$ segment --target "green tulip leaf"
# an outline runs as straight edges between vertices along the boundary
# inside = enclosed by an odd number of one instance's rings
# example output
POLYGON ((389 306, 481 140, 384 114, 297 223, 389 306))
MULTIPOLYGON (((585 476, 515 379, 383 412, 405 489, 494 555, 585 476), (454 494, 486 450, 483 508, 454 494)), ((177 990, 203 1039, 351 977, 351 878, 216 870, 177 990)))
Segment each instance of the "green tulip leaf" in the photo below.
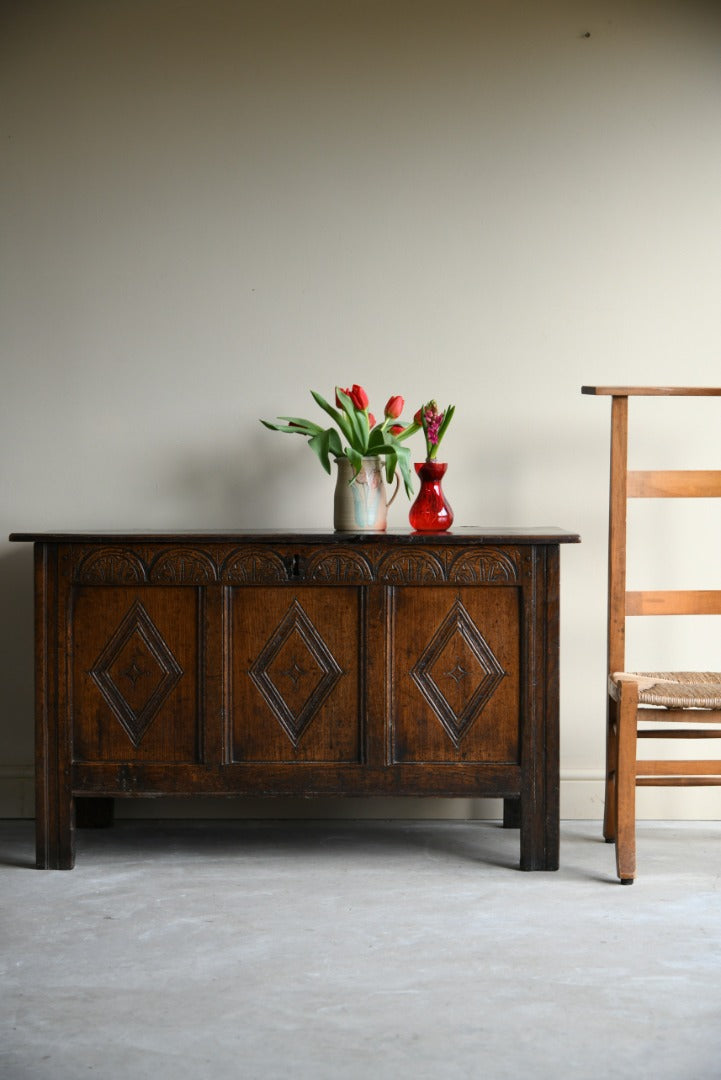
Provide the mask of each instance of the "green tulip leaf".
POLYGON ((335 458, 342 456, 343 452, 342 444, 338 433, 333 427, 328 430, 329 441, 328 444, 330 454, 335 458))
POLYGON ((391 484, 395 475, 397 464, 397 457, 395 451, 391 449, 385 459, 385 468, 386 480, 388 484, 391 484))
POLYGON ((397 446, 396 451, 398 460, 398 464, 404 483, 404 487, 406 494, 409 498, 413 495, 413 491, 411 475, 411 461, 410 448, 403 446, 397 446))
MULTIPOLYGON (((422 426, 414 421, 404 428, 404 430, 398 435, 393 437, 399 441, 405 440, 420 430, 422 426)), ((402 421, 397 422, 402 424, 402 421)))
POLYGON ((349 442, 353 441, 352 427, 347 416, 329 404, 320 394, 315 391, 311 391, 312 396, 318 405, 333 419, 349 442))
POLYGON ((345 448, 344 453, 352 465, 354 474, 353 479, 357 476, 362 467, 363 455, 361 454, 351 446, 345 448))
POLYGON ((381 430, 381 428, 376 428, 370 433, 367 448, 368 452, 370 456, 376 455, 377 453, 382 452, 388 435, 381 430))
POLYGON ((303 418, 287 416, 282 416, 277 419, 287 421, 284 425, 263 420, 259 421, 269 429, 286 433, 299 434, 306 436, 312 436, 318 434, 323 430, 319 425, 307 420, 303 418))
POLYGON ((325 438, 325 431, 311 438, 308 444, 313 451, 317 456, 323 468, 330 474, 331 470, 327 442, 327 438, 325 438))

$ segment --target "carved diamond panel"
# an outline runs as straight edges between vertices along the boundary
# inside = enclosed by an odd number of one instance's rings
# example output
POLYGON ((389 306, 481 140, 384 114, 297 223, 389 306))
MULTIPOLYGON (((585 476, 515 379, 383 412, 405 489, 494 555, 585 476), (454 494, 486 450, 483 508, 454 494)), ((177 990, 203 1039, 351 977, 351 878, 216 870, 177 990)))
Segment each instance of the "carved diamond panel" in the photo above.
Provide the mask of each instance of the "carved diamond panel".
POLYGON ((496 690, 506 673, 487 642, 461 602, 457 599, 410 673, 413 679, 456 747, 496 690))
POLYGON ((322 637, 298 602, 294 600, 287 613, 251 667, 249 674, 293 744, 297 746, 304 731, 343 673, 322 637))
POLYGON ((89 673, 99 688, 105 700, 129 736, 134 746, 138 746, 161 706, 181 678, 183 672, 166 642, 141 603, 137 601, 124 618, 89 673))

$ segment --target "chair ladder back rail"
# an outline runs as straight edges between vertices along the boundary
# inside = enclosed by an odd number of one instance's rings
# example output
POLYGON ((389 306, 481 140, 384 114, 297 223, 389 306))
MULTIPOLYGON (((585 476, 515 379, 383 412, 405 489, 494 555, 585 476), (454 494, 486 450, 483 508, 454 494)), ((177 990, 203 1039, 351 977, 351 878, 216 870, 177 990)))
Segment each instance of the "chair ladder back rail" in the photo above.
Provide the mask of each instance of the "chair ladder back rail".
POLYGON ((628 397, 615 395, 612 399, 611 427, 609 506, 608 625, 608 672, 623 670, 625 665, 626 565, 628 425, 628 397))
POLYGON ((721 498, 721 470, 629 470, 627 474, 627 498, 721 498))
POLYGON ((625 592, 625 614, 629 616, 713 615, 721 615, 721 590, 638 590, 625 592))
POLYGON ((702 759, 698 760, 687 759, 673 760, 638 759, 636 763, 636 777, 675 776, 718 776, 721 783, 721 760, 702 759))

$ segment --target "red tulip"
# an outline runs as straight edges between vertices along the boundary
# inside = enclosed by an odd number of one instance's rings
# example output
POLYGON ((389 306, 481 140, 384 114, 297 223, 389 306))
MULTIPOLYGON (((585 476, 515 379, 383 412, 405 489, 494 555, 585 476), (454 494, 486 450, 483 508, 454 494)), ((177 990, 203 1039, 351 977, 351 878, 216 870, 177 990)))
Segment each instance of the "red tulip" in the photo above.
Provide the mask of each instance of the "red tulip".
POLYGON ((384 414, 386 418, 397 419, 402 413, 404 406, 404 399, 400 396, 392 396, 386 404, 384 414))
POLYGON ((405 429, 403 425, 399 424, 395 424, 390 427, 390 434, 396 437, 403 433, 405 429))
POLYGON ((360 411, 363 411, 367 409, 369 403, 369 399, 367 394, 363 387, 359 386, 358 384, 354 384, 348 395, 351 399, 355 408, 360 411))
MULTIPOLYGON (((369 399, 367 394, 363 387, 359 386, 358 384, 354 384, 352 388, 341 388, 343 393, 349 397, 354 408, 358 411, 364 411, 368 408, 369 399)), ((336 406, 342 407, 341 403, 336 392, 336 406)))
POLYGON ((369 412, 368 417, 369 428, 372 429, 375 425, 376 421, 374 416, 373 414, 369 412))
POLYGON ((418 409, 414 416, 414 423, 418 425, 418 426, 422 426, 422 414, 423 406, 418 409))

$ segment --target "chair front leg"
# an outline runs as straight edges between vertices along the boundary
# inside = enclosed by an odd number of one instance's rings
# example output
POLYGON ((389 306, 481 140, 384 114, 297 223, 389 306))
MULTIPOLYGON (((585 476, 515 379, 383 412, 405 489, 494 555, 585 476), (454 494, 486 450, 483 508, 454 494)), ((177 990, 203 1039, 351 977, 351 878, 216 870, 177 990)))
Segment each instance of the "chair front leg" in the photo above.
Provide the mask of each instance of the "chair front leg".
POLYGON ((636 783, 637 730, 638 688, 633 681, 621 681, 617 714, 618 721, 616 742, 617 752, 615 784, 616 840, 616 856, 617 872, 622 884, 632 884, 636 873, 635 809, 636 783))

